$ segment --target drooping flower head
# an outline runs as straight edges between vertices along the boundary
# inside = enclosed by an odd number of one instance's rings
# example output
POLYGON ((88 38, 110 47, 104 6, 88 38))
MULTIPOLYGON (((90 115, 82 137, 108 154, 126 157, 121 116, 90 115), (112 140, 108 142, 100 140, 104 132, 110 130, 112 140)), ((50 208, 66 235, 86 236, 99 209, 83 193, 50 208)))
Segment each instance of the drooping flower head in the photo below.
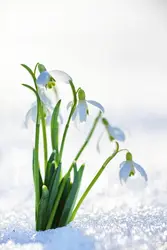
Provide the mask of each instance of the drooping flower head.
MULTIPOLYGON (((89 114, 88 104, 90 104, 96 107, 102 111, 103 113, 104 111, 104 110, 103 106, 99 103, 93 100, 86 100, 86 95, 84 90, 80 88, 79 88, 77 92, 78 98, 78 102, 74 113, 72 117, 72 120, 75 120, 78 116, 80 121, 81 122, 85 122, 87 118, 87 114, 88 116, 89 114)), ((67 106, 67 109, 72 106, 72 102, 69 102, 67 106)))
POLYGON ((126 161, 122 162, 120 165, 119 177, 120 179, 121 185, 123 180, 125 183, 129 177, 135 175, 137 171, 138 172, 140 173, 140 174, 144 179, 146 182, 148 179, 147 174, 143 168, 138 164, 134 162, 132 158, 132 155, 129 151, 126 155, 126 161))
POLYGON ((125 139, 125 135, 123 131, 119 128, 111 125, 106 118, 102 118, 102 122, 105 127, 108 134, 110 140, 113 141, 113 140, 124 141, 125 139))
MULTIPOLYGON (((43 105, 45 118, 46 124, 46 125, 50 125, 50 123, 52 115, 54 109, 54 105, 50 98, 48 97, 47 90, 44 88, 39 88, 38 91, 39 96, 41 101, 43 105)), ((31 107, 28 111, 26 115, 24 123, 26 128, 27 128, 30 121, 31 119, 34 122, 36 122, 37 112, 37 102, 34 102, 31 106, 31 107)), ((61 114, 59 114, 59 119, 61 124, 63 121, 61 114)))
POLYGON ((60 82, 69 83, 70 79, 71 81, 72 79, 68 74, 63 71, 57 70, 47 71, 44 65, 40 64, 39 63, 38 68, 40 73, 38 77, 36 82, 37 82, 38 87, 46 87, 51 88, 56 85, 55 84, 56 82, 60 82))
MULTIPOLYGON (((105 129, 106 130, 110 141, 114 141, 115 140, 120 141, 124 141, 125 139, 125 135, 123 131, 119 128, 114 126, 111 126, 111 125, 106 118, 101 118, 102 124, 104 125, 105 129)), ((98 140, 97 143, 96 148, 99 153, 100 153, 100 143, 102 138, 105 131, 103 131, 101 135, 100 135, 98 140)))

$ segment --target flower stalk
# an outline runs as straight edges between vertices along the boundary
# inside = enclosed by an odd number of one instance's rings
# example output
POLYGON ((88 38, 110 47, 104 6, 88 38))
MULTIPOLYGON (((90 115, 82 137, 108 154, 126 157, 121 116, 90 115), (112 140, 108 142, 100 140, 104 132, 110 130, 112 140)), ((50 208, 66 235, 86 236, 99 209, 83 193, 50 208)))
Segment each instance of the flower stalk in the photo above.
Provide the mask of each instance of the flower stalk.
POLYGON ((72 81, 70 81, 70 84, 73 96, 73 104, 68 118, 65 128, 63 135, 62 141, 61 144, 59 158, 59 162, 61 162, 63 151, 65 143, 65 141, 67 134, 69 126, 71 119, 76 107, 77 101, 76 92, 75 87, 72 81))
POLYGON ((104 170, 108 164, 117 154, 119 150, 119 145, 116 141, 116 148, 111 156, 108 157, 105 161, 102 166, 97 173, 88 186, 78 202, 75 208, 71 217, 70 221, 74 220, 75 217, 78 210, 86 197, 91 189, 94 185, 104 170))

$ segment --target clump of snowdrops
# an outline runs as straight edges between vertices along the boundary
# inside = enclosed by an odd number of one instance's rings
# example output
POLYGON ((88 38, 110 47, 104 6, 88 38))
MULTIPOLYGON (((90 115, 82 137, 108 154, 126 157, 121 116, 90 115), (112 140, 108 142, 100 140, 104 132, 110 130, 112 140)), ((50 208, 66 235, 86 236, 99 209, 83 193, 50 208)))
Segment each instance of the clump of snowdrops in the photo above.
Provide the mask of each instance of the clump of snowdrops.
MULTIPOLYGON (((80 87, 76 88, 72 79, 67 73, 57 70, 48 71, 43 64, 37 63, 33 70, 23 63, 22 66, 28 71, 31 76, 33 81, 33 85, 22 84, 34 93, 36 100, 26 115, 25 124, 27 127, 31 118, 35 123, 35 141, 33 151, 33 175, 35 195, 35 218, 37 231, 51 229, 64 226, 71 222, 75 217, 79 208, 91 189, 98 179, 106 167, 115 156, 121 151, 126 150, 126 160, 120 164, 119 173, 120 181, 126 182, 130 176, 135 175, 136 171, 140 173, 143 178, 147 181, 147 175, 144 169, 139 165, 133 161, 131 153, 126 149, 120 149, 118 141, 124 141, 125 137, 124 132, 117 127, 113 127, 104 116, 104 107, 99 103, 93 100, 87 100, 84 90, 80 87), (77 162, 80 156, 90 141, 98 123, 101 123, 108 135, 110 141, 115 142, 115 148, 111 155, 106 159, 97 173, 81 196, 77 197, 83 177, 85 165, 78 166, 77 162), (63 165, 62 158, 71 121, 78 119, 81 123, 86 121, 91 112, 89 106, 94 105, 99 111, 97 116, 94 121, 91 129, 73 161, 69 167, 67 172, 63 175, 63 165), (62 117, 60 112, 61 102, 57 94, 57 86, 60 82, 65 84, 72 89, 72 101, 67 105, 68 113, 68 118, 64 126, 64 131, 61 139, 58 127, 62 126, 62 117), (52 90, 56 94, 57 102, 55 106, 47 94, 48 89, 52 90), (44 170, 41 169, 41 160, 39 154, 40 146, 43 147, 44 161, 44 170), (51 137, 51 153, 48 148, 49 137, 51 137), (47 134, 46 126, 50 126, 50 135, 47 134), (41 135, 44 143, 41 146, 40 140, 41 135)), ((99 140, 97 144, 97 148, 99 151, 99 140)))

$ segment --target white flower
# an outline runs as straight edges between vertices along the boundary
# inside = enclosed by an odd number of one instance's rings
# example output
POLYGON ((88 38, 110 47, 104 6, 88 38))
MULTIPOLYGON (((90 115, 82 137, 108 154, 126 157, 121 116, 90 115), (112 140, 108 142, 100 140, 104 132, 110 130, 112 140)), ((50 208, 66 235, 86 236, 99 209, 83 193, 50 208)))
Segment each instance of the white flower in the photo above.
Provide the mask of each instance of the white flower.
MULTIPOLYGON (((124 133, 120 128, 116 127, 110 125, 106 118, 102 118, 101 120, 106 129, 107 132, 110 140, 112 141, 114 140, 121 141, 125 141, 125 135, 124 133)), ((103 131, 102 133, 99 137, 98 141, 97 142, 96 148, 99 153, 100 153, 100 142, 104 133, 103 131)))
MULTIPOLYGON (((78 92, 78 103, 75 110, 73 115, 72 118, 73 122, 75 120, 78 115, 80 122, 85 122, 88 114, 89 114, 88 106, 87 103, 91 104, 99 109, 103 112, 104 112, 104 110, 103 106, 99 103, 95 101, 91 100, 86 100, 85 97, 85 92, 81 89, 79 89, 78 92)), ((71 107, 73 103, 74 102, 69 102, 67 106, 67 109, 71 107)))
POLYGON ((119 128, 117 127, 111 126, 111 123, 110 125, 106 118, 102 118, 102 122, 106 128, 107 131, 110 138, 110 140, 112 140, 125 141, 125 135, 123 131, 119 128))
MULTIPOLYGON (((34 123, 36 122, 37 112, 37 102, 34 102, 31 107, 28 111, 26 115, 24 123, 26 128, 28 128, 28 126, 31 119, 34 123)), ((50 124, 52 113, 52 109, 51 111, 48 107, 47 109, 45 105, 44 108, 45 116, 46 124, 48 125, 50 124)))
POLYGON ((133 175, 135 175, 136 171, 140 173, 140 174, 145 180, 146 182, 148 179, 147 175, 145 171, 139 164, 135 163, 132 159, 132 157, 131 153, 128 152, 126 156, 126 161, 125 161, 120 164, 120 168, 119 175, 120 181, 122 184, 122 179, 125 183, 129 177, 133 175))
POLYGON ((54 78, 56 82, 60 82, 69 83, 70 79, 71 81, 72 79, 68 74, 63 71, 57 70, 54 70, 50 71, 45 71, 41 72, 37 79, 37 84, 39 87, 43 87, 47 86, 47 85, 50 81, 51 77, 53 77, 54 78))
MULTIPOLYGON (((49 125, 51 120, 52 115, 54 108, 54 106, 52 102, 49 97, 48 98, 47 92, 45 88, 39 88, 38 91, 39 96, 41 101, 42 101, 44 109, 45 115, 46 124, 49 125)), ((36 122, 37 112, 37 102, 34 102, 31 107, 28 111, 25 118, 25 122, 24 123, 27 128, 31 119, 34 122, 36 122)), ((59 115, 60 123, 62 123, 63 122, 62 117, 63 116, 59 115)))

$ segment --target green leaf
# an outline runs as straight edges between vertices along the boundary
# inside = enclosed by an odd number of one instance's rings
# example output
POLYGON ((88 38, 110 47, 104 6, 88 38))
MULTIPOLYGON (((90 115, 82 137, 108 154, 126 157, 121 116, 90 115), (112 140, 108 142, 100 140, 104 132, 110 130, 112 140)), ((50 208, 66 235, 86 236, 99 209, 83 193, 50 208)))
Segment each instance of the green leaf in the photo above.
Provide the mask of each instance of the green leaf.
POLYGON ((51 134, 52 148, 54 151, 55 149, 58 155, 58 137, 59 127, 58 118, 59 112, 61 101, 62 100, 59 100, 55 107, 52 115, 51 124, 51 134))
POLYGON ((77 174, 77 165, 75 161, 73 163, 74 176, 74 179, 77 174))
POLYGON ((42 194, 41 199, 39 205, 39 210, 37 222, 37 231, 45 230, 46 225, 47 221, 46 213, 47 209, 48 201, 49 197, 49 193, 48 189, 46 185, 43 185, 42 188, 42 194))
POLYGON ((36 219, 37 221, 38 213, 38 208, 41 195, 42 179, 39 167, 39 164, 36 150, 34 148, 33 151, 33 177, 34 181, 35 195, 36 199, 35 197, 36 203, 36 219))
POLYGON ((45 182, 46 186, 49 186, 49 184, 54 173, 55 169, 55 163, 56 155, 56 151, 54 150, 50 156, 49 161, 48 159, 47 166, 45 176, 45 182))
POLYGON ((57 172, 56 170, 53 177, 54 182, 53 180, 53 184, 50 190, 50 194, 48 204, 47 214, 50 215, 51 212, 57 196, 59 184, 60 184, 61 172, 61 165, 60 163, 57 169, 56 168, 57 172))
POLYGON ((69 178, 71 170, 72 170, 73 166, 74 165, 71 165, 68 171, 65 175, 60 186, 59 185, 58 193, 56 199, 54 203, 54 205, 49 218, 46 228, 46 230, 49 229, 53 228, 52 227, 53 221, 55 217, 56 212, 63 192, 68 178, 69 178))
POLYGON ((30 67, 29 67, 25 64, 21 64, 21 66, 27 70, 31 76, 34 82, 35 83, 36 83, 36 79, 35 75, 31 69, 30 67))
MULTIPOLYGON (((56 162, 53 162, 51 168, 52 175, 50 175, 49 185, 48 183, 49 190, 51 190, 55 179, 56 174, 58 170, 58 168, 56 162)), ((61 178, 61 173, 60 176, 61 178)))
MULTIPOLYGON (((70 175, 66 182, 61 198, 59 202, 59 203, 54 219, 52 226, 53 229, 58 227, 59 223, 64 207, 66 201, 71 189, 72 185, 70 175)), ((62 185, 63 181, 64 178, 63 178, 60 184, 60 186, 62 185)))
POLYGON ((76 177, 75 175, 74 181, 72 185, 72 187, 65 204, 59 224, 60 227, 63 226, 67 225, 69 223, 72 212, 75 205, 79 190, 81 183, 83 173, 85 165, 82 165, 78 171, 76 177))
POLYGON ((31 86, 26 84, 22 84, 23 86, 31 90, 32 91, 33 91, 37 98, 37 101, 41 102, 40 99, 38 92, 32 87, 31 86))

